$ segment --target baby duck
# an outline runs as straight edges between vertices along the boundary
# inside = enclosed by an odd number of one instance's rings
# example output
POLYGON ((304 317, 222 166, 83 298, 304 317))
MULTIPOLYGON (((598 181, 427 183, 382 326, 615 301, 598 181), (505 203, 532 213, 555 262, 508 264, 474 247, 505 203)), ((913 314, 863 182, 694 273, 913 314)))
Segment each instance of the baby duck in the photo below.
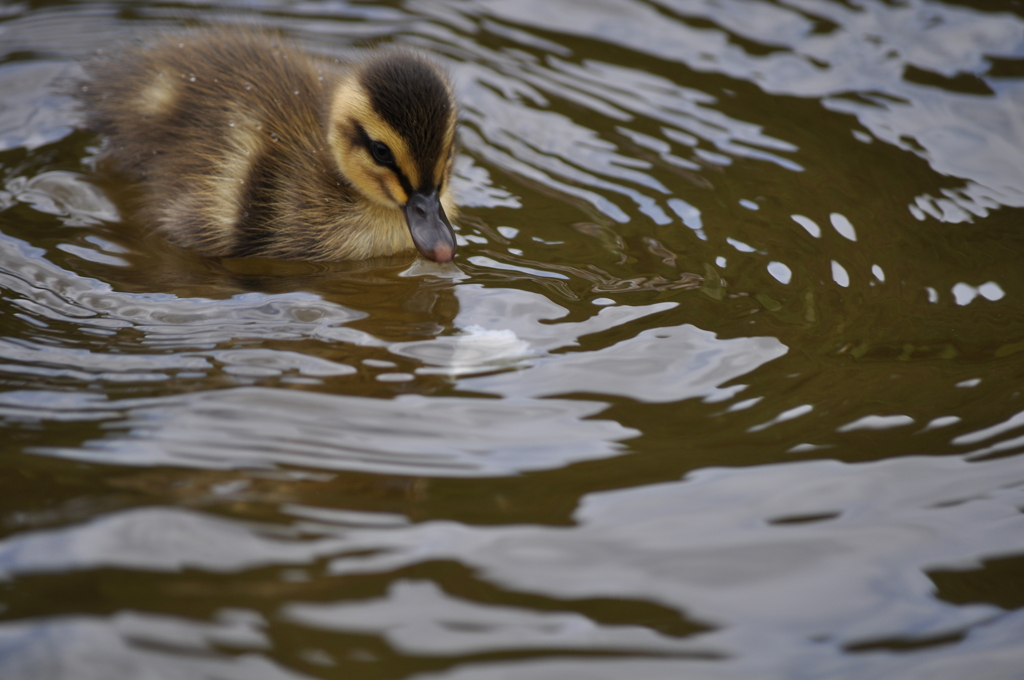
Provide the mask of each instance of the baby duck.
POLYGON ((165 35, 145 44, 88 63, 80 92, 88 127, 107 137, 106 160, 141 187, 139 215, 174 242, 212 256, 316 260, 361 259, 415 249, 436 263, 451 261, 457 248, 449 217, 457 212, 449 186, 454 154, 457 110, 451 86, 442 69, 423 56, 402 48, 381 49, 363 61, 342 66, 314 57, 268 33, 238 29, 165 35))

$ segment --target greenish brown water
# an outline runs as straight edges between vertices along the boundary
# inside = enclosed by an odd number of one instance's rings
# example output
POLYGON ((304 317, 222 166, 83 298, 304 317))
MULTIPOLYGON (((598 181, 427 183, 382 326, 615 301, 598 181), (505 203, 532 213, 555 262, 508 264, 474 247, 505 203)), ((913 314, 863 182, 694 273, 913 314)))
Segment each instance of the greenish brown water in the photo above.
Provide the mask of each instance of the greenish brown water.
POLYGON ((383 3, 10 3, 0 9, 0 679, 246 678, 1024 678, 1024 17, 1015 3, 475 0, 383 3), (76 77, 78 61, 149 30, 240 22, 266 22, 316 50, 341 55, 379 41, 412 44, 436 53, 455 79, 463 111, 457 183, 464 209, 456 267, 437 266, 412 257, 332 265, 201 259, 118 217, 124 190, 94 172, 101 140, 77 130, 78 116, 60 84, 76 77))

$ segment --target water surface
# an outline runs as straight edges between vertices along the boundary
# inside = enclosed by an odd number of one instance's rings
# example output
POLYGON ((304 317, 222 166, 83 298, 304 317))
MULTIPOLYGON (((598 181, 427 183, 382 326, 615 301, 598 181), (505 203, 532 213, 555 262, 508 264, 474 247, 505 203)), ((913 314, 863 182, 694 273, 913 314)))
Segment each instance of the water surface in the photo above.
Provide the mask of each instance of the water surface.
POLYGON ((1014 3, 479 0, 368 2, 20 3, 0 8, 0 669, 3 679, 266 678, 1019 678, 1024 674, 1024 275, 1024 17, 1014 3), (430 49, 451 73, 463 108, 456 182, 463 209, 456 266, 436 266, 410 254, 367 262, 322 264, 207 259, 177 248, 122 215, 125 189, 95 168, 102 141, 83 131, 68 89, 83 59, 150 31, 245 21, 270 25, 326 56, 345 57, 382 41, 430 49))

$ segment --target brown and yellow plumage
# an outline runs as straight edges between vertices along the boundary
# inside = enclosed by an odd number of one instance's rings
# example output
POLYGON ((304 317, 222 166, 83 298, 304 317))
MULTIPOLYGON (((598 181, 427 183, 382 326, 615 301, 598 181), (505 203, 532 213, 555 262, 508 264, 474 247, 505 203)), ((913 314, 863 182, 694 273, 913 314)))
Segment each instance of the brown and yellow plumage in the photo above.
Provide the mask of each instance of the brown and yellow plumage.
POLYGON ((141 186, 141 217, 179 244, 213 256, 249 256, 312 260, 361 259, 416 248, 426 257, 443 263, 454 256, 456 242, 448 219, 456 210, 449 188, 457 114, 451 87, 443 72, 427 58, 405 49, 381 49, 362 62, 340 65, 316 58, 274 36, 248 29, 171 34, 88 63, 81 95, 89 127, 107 136, 106 159, 141 186))

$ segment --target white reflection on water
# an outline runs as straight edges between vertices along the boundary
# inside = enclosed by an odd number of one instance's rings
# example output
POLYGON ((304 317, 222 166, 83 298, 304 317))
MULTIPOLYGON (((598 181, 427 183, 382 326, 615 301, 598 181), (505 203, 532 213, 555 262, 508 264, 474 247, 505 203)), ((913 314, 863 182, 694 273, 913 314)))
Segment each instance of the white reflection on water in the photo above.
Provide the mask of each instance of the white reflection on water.
POLYGON ((527 362, 560 348, 576 346, 581 336, 607 331, 676 307, 678 303, 668 302, 649 305, 605 307, 594 316, 581 322, 545 323, 568 315, 570 311, 542 295, 514 289, 486 288, 478 284, 465 284, 454 290, 460 306, 454 324, 463 331, 459 335, 435 337, 429 340, 392 343, 388 349, 397 355, 412 358, 428 365, 416 372, 427 374, 436 373, 460 375, 516 365, 523 366, 527 362))
POLYGON ((287 606, 282 613, 285 618, 305 627, 341 631, 354 631, 382 635, 392 647, 406 654, 420 656, 452 656, 526 649, 556 649, 601 650, 607 652, 692 653, 696 646, 688 641, 661 634, 642 626, 603 626, 578 613, 535 611, 525 608, 478 604, 446 594, 432 582, 398 580, 385 596, 379 599, 333 604, 311 604, 299 603, 287 606))
POLYGON ((445 372, 455 375, 470 372, 474 361, 479 368, 520 358, 530 362, 516 371, 487 376, 462 378, 456 383, 460 389, 512 397, 540 397, 578 392, 624 396, 644 402, 668 402, 700 397, 712 402, 730 398, 746 386, 720 387, 787 353, 788 349, 773 337, 718 339, 715 334, 687 325, 644 330, 632 338, 593 351, 552 354, 554 350, 576 346, 580 337, 603 332, 678 306, 674 301, 643 306, 603 306, 598 314, 582 322, 549 323, 570 313, 543 295, 512 289, 486 289, 474 283, 457 288, 461 308, 454 322, 462 328, 478 328, 481 332, 502 333, 507 342, 480 347, 475 355, 466 356, 466 336, 451 336, 391 345, 391 352, 418 359, 439 368, 418 369, 424 372, 445 372))
POLYGON ((185 569, 199 569, 214 573, 236 572, 259 566, 301 564, 344 548, 345 542, 336 538, 319 538, 313 542, 282 540, 283 536, 274 537, 273 527, 267 526, 261 532, 258 527, 178 508, 140 508, 98 518, 84 524, 51 530, 21 533, 0 542, 0 580, 7 580, 18 575, 111 567, 160 572, 176 572, 185 569))
POLYGON ((887 416, 875 415, 868 415, 843 425, 838 428, 838 432, 846 432, 858 430, 883 430, 898 427, 902 427, 914 424, 914 419, 905 415, 891 415, 887 416))
MULTIPOLYGON (((964 446, 971 446, 1018 429, 1024 426, 1024 412, 1019 412, 1003 422, 955 437, 952 441, 953 445, 964 446)), ((970 458, 980 458, 1008 451, 1013 451, 1024 444, 1024 435, 1019 434, 1010 438, 975 450, 966 455, 970 458)))
POLYGON ((414 341, 406 343, 395 343, 388 348, 397 354, 418 359, 428 365, 415 369, 418 374, 440 374, 454 376, 513 367, 522 367, 533 355, 529 343, 520 339, 509 329, 488 330, 475 324, 463 328, 461 334, 453 336, 443 336, 426 341, 414 341))
POLYGON ((770 420, 756 425, 749 428, 747 432, 759 432, 777 424, 791 420, 805 415, 813 411, 814 407, 809 404, 803 404, 781 412, 770 420))
MULTIPOLYGON (((254 387, 101 404, 91 401, 77 407, 65 401, 62 408, 78 414, 122 412, 122 416, 104 423, 110 434, 77 448, 35 447, 35 452, 100 463, 139 466, 170 465, 212 469, 294 466, 327 470, 354 470, 393 474, 455 477, 502 475, 531 470, 557 468, 576 461, 620 455, 622 442, 640 433, 611 420, 594 419, 607 405, 579 400, 490 399, 404 395, 389 400, 254 387)), ((33 399, 24 416, 51 418, 40 406, 44 399, 33 399)), ((0 404, 0 414, 17 417, 17 406, 0 404)), ((11 400, 20 404, 23 394, 14 394, 11 400)))
POLYGON ((106 617, 85 615, 34 619, 0 623, 0 674, 6 680, 193 680, 197 678, 216 678, 224 680, 301 680, 305 677, 285 670, 265 656, 256 654, 268 646, 261 618, 256 612, 228 612, 216 623, 201 622, 173 616, 123 612, 106 617), (232 654, 223 652, 226 648, 248 653, 232 654))
POLYGON ((778 340, 769 337, 753 338, 717 339, 714 334, 688 325, 645 330, 636 337, 605 348, 587 352, 552 355, 537 361, 530 368, 516 372, 461 379, 457 385, 462 389, 506 396, 535 397, 579 392, 623 396, 642 402, 665 403, 691 398, 702 398, 708 402, 723 401, 734 396, 746 387, 741 384, 719 387, 788 352, 778 340))
POLYGON ((990 281, 977 287, 961 282, 954 285, 952 291, 956 304, 962 306, 969 304, 979 296, 990 301, 997 301, 1005 297, 1005 293, 997 283, 990 281))

